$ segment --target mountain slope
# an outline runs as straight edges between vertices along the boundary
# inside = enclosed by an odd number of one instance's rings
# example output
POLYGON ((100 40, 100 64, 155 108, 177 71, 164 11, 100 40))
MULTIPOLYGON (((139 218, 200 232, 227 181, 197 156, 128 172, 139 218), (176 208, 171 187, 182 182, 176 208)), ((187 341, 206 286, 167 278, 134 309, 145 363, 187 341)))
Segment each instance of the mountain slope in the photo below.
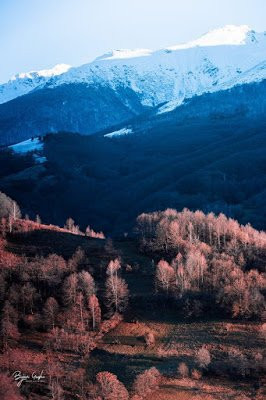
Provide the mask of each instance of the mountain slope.
POLYGON ((104 97, 107 91, 127 109, 133 111, 128 113, 129 118, 144 111, 146 107, 155 107, 163 103, 172 101, 174 106, 179 105, 188 98, 208 92, 222 90, 247 81, 247 75, 250 82, 262 80, 265 76, 265 64, 266 38, 265 34, 256 33, 245 26, 227 26, 224 28, 212 31, 195 41, 180 45, 169 47, 158 51, 142 50, 117 50, 98 58, 93 62, 77 68, 72 68, 62 74, 52 77, 43 83, 34 87, 34 91, 4 104, 0 105, 0 143, 11 143, 10 140, 19 141, 48 131, 69 130, 90 134, 125 120, 123 112, 120 121, 118 116, 113 118, 113 108, 104 107, 102 112, 102 102, 95 99, 89 104, 83 102, 83 97, 91 96, 91 92, 97 92, 97 96, 104 97), (71 111, 75 103, 75 109, 80 110, 76 122, 71 111), (38 101, 29 114, 29 106, 32 102, 33 94, 38 101), (101 118, 96 117, 100 114, 104 115, 105 123, 101 123, 101 118), (80 84, 83 88, 83 93, 80 100, 80 84), (42 115, 44 109, 48 117, 42 115), (55 96, 58 100, 55 106, 55 96), (131 104, 134 96, 134 105, 131 104), (65 104, 71 104, 70 108, 65 104))
POLYGON ((38 87, 40 88, 44 86, 47 81, 52 77, 57 76, 69 70, 70 66, 65 64, 57 64, 54 68, 45 70, 37 71, 31 71, 27 73, 20 73, 14 76, 6 83, 0 85, 0 104, 7 102, 17 97, 28 93, 38 87))
MULTIPOLYGON (((71 215, 78 223, 91 224, 98 230, 103 228, 105 232, 120 233, 126 231, 133 225, 137 215, 144 211, 151 211, 171 207, 179 209, 186 207, 224 213, 238 219, 243 223, 251 222, 255 227, 264 229, 266 225, 265 191, 266 162, 265 164, 266 100, 264 95, 266 88, 266 81, 256 83, 237 86, 228 90, 206 94, 187 100, 185 104, 170 112, 159 114, 157 109, 148 112, 143 116, 133 118, 129 124, 117 126, 92 136, 84 136, 69 134, 50 135, 44 138, 43 156, 47 159, 46 163, 27 168, 18 172, 6 173, 0 184, 0 189, 18 200, 26 212, 33 210, 41 215, 45 221, 62 224, 71 215), (109 133, 123 129, 131 129, 132 133, 118 136, 106 137, 109 133)), ((5 157, 3 165, 9 164, 5 157)), ((13 158, 11 168, 14 164, 13 158)))
POLYGON ((58 86, 52 90, 48 88, 32 92, 25 96, 22 96, 0 106, 0 144, 12 144, 47 132, 70 131, 78 132, 88 134, 95 132, 127 120, 137 114, 139 114, 145 110, 134 91, 123 87, 119 88, 115 91, 108 86, 96 85, 89 87, 83 84, 70 84, 58 86))

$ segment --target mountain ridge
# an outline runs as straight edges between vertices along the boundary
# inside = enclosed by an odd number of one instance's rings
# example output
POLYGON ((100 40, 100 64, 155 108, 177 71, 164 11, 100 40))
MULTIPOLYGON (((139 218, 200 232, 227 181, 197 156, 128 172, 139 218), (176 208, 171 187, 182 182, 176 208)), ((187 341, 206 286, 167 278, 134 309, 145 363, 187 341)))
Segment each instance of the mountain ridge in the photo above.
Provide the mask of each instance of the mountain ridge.
POLYGON ((0 144, 8 145, 50 132, 69 131, 85 134, 92 134, 115 126, 143 113, 148 109, 155 108, 166 103, 158 112, 162 113, 174 109, 182 104, 188 99, 210 92, 216 92, 243 84, 261 81, 266 78, 266 34, 257 33, 244 26, 230 26, 210 32, 197 40, 186 44, 167 48, 156 51, 140 50, 120 50, 96 59, 92 62, 79 67, 68 69, 65 73, 54 74, 50 77, 39 77, 38 85, 34 88, 34 81, 26 76, 31 88, 30 92, 0 105, 0 144))
MULTIPOLYGON (((114 50, 108 53, 98 57, 93 61, 78 67, 71 67, 65 64, 58 65, 51 69, 18 74, 12 77, 10 81, 0 86, 0 104, 20 96, 19 87, 21 84, 22 90, 22 95, 27 93, 23 83, 29 86, 28 92, 35 89, 40 89, 45 85, 52 87, 62 84, 71 82, 75 82, 91 84, 100 79, 107 81, 114 80, 113 86, 116 84, 115 80, 119 78, 113 69, 121 68, 121 62, 127 62, 130 67, 134 69, 140 74, 141 72, 148 73, 154 63, 157 70, 160 69, 160 62, 163 62, 166 69, 175 68, 183 69, 181 73, 189 73, 191 79, 191 71, 186 71, 189 67, 193 70, 193 63, 199 66, 199 62, 203 62, 203 71, 197 71, 206 73, 208 68, 208 61, 210 68, 215 68, 211 71, 215 76, 217 64, 221 64, 221 60, 217 60, 217 56, 213 48, 218 47, 218 52, 221 52, 221 46, 230 47, 225 51, 234 52, 239 45, 242 49, 251 46, 249 50, 254 52, 251 58, 250 62, 246 62, 241 71, 238 69, 237 75, 264 61, 265 56, 262 56, 254 46, 262 46, 259 52, 266 49, 266 38, 265 33, 257 33, 245 25, 236 26, 232 25, 227 25, 223 28, 215 29, 202 36, 198 39, 183 44, 172 46, 157 50, 141 49, 124 49, 114 50), (12 90, 12 84, 17 85, 16 89, 12 90), (10 88, 11 94, 5 93, 10 88), (182 58, 186 59, 182 66, 182 58), (101 73, 97 72, 100 67, 101 73), (191 51, 196 53, 191 55, 191 51), (210 57, 214 59, 207 60, 210 57), (229 48, 233 45, 233 49, 229 48), (110 71, 108 76, 108 68, 110 71)), ((206 91, 206 86, 216 84, 211 79, 211 82, 202 82, 204 88, 198 88, 197 93, 192 89, 192 94, 197 94, 206 91)), ((160 97, 158 99, 154 96, 155 103, 158 104, 164 100, 169 101, 178 94, 176 93, 166 95, 167 99, 160 97)), ((136 83, 136 77, 132 76, 130 81, 132 88, 136 83)), ((151 105, 151 99, 142 99, 143 102, 150 103, 144 105, 151 105)), ((138 84, 136 87, 137 91, 146 90, 138 84)), ((216 76, 224 82, 224 76, 216 76)), ((237 64, 236 60, 231 59, 231 63, 237 64)), ((179 89, 180 91, 180 82, 178 82, 179 89)), ((118 72, 123 75, 123 71, 118 72)), ((161 71, 156 71, 159 75, 161 71)), ((236 74, 232 70, 231 74, 236 74)), ((225 80, 229 80, 227 76, 225 80)))

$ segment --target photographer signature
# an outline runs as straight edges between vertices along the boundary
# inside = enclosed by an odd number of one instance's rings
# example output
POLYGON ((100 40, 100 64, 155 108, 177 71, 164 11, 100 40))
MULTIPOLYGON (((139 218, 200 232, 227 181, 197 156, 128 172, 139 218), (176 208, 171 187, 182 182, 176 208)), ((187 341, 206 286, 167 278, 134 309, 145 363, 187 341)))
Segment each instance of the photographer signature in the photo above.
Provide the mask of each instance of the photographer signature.
POLYGON ((24 382, 44 382, 45 378, 46 378, 44 374, 43 373, 43 369, 40 374, 39 374, 34 371, 31 375, 23 374, 21 371, 17 370, 12 375, 19 388, 24 382))

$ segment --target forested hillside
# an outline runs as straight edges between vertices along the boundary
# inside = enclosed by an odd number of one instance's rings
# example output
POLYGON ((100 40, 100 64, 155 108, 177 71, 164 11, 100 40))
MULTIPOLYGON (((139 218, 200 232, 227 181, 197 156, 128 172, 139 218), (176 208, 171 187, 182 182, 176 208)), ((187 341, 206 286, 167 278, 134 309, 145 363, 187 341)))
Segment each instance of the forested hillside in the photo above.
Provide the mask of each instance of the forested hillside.
POLYGON ((42 224, 38 215, 35 222, 27 218, 22 220, 19 205, 1 192, 0 259, 1 335, 1 379, 0 387, 1 399, 47 399, 95 400, 138 399, 183 398, 185 392, 198 399, 205 398, 207 389, 210 399, 239 398, 262 400, 263 396, 262 378, 264 369, 262 345, 265 331, 265 282, 266 242, 265 233, 257 231, 249 225, 243 226, 223 215, 205 214, 200 211, 192 212, 186 209, 181 212, 171 209, 138 216, 136 223, 136 239, 123 238, 113 241, 89 227, 84 234, 70 217, 64 227, 42 224), (30 375, 35 371, 44 374, 37 383, 34 379, 16 386, 13 372, 18 370, 30 375))

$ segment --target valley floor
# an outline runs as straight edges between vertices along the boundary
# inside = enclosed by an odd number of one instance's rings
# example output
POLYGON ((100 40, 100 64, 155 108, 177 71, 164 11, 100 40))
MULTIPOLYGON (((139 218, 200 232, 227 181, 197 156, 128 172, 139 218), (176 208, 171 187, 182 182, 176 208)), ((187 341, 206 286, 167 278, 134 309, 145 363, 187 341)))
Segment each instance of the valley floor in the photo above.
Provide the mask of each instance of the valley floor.
POLYGON ((245 399, 244 394, 249 398, 263 399, 263 395, 256 389, 256 381, 247 381, 240 377, 236 380, 225 374, 223 378, 213 375, 210 370, 205 376, 197 379, 187 377, 176 379, 179 362, 185 362, 191 371, 195 367, 195 353, 202 345, 206 345, 213 358, 213 364, 217 364, 222 370, 227 364, 226 354, 237 349, 250 357, 263 348, 264 339, 260 330, 261 325, 256 323, 196 322, 189 323, 183 322, 175 323, 160 323, 147 320, 133 323, 122 322, 117 328, 105 336, 101 344, 91 353, 90 367, 97 372, 103 369, 109 370, 117 375, 125 384, 130 385, 137 374, 146 369, 154 366, 164 375, 164 379, 158 390, 150 395, 147 399, 206 399, 210 400, 231 399, 245 399), (154 347, 148 348, 143 339, 146 331, 151 331, 155 334, 156 342, 154 347))

